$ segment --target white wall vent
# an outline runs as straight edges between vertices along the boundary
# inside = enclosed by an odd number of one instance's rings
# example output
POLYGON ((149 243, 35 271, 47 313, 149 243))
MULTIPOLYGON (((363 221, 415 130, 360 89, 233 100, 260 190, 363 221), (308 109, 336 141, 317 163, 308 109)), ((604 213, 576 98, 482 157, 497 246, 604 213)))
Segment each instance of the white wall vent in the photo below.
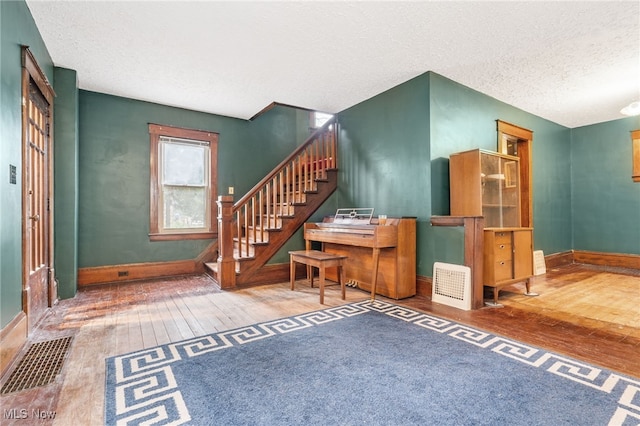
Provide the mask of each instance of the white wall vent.
POLYGON ((438 262, 434 262, 433 270, 432 301, 465 310, 470 310, 472 297, 471 286, 471 271, 469 267, 465 266, 438 262))
POLYGON ((542 275, 546 273, 546 266, 544 254, 542 250, 535 250, 537 251, 533 251, 533 255, 534 273, 535 276, 542 275))

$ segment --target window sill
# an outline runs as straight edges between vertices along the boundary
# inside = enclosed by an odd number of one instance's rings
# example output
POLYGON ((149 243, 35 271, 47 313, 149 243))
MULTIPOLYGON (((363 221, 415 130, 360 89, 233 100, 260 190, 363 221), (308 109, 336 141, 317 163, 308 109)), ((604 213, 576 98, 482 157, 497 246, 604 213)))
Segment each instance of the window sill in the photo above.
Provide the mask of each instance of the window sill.
POLYGON ((149 234, 150 241, 170 241, 191 240, 208 239, 212 239, 217 238, 217 232, 200 232, 196 233, 177 233, 149 234))

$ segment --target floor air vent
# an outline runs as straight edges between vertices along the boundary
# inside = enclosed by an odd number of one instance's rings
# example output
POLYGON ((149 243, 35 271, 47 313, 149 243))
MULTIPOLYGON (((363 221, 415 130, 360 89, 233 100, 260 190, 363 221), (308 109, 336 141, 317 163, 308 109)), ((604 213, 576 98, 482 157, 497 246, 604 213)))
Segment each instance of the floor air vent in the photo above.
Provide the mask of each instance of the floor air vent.
POLYGON ((437 262, 435 261, 433 271, 432 301, 465 310, 471 310, 471 289, 470 268, 466 266, 437 262))
POLYGON ((62 368, 65 359, 72 340, 71 336, 59 339, 31 344, 28 350, 8 379, 0 391, 2 395, 23 390, 30 389, 52 383, 62 368))

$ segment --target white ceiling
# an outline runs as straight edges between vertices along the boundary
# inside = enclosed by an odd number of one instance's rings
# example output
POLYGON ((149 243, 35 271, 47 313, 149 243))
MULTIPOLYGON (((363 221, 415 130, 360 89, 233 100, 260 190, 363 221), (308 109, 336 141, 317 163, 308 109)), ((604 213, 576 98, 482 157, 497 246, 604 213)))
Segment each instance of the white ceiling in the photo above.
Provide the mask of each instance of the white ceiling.
POLYGON ((79 88, 211 113, 248 119, 273 102, 336 113, 430 70, 528 112, 571 128, 621 118, 620 108, 640 98, 640 1, 566 2, 416 1, 412 2, 328 1, 164 1, 98 1, 26 0, 55 65, 78 71, 79 88))

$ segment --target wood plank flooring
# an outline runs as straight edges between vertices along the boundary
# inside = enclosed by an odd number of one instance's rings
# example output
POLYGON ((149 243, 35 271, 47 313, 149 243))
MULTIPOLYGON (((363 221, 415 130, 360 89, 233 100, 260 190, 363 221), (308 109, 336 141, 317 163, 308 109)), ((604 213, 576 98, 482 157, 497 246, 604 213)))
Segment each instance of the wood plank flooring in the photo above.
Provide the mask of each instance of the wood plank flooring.
MULTIPOLYGON (((328 286, 325 291, 325 306, 319 305, 318 288, 311 288, 304 279, 296 283, 296 291, 290 291, 288 282, 221 292, 206 275, 129 283, 109 284, 80 291, 74 299, 63 300, 51 310, 30 338, 34 342, 72 335, 74 340, 63 370, 54 384, 0 397, 0 424, 7 425, 51 424, 51 420, 36 420, 32 411, 55 412, 55 424, 99 425, 103 423, 105 366, 104 361, 107 357, 201 335, 366 299, 370 296, 364 291, 348 288, 346 301, 341 301, 339 285, 328 286), (27 410, 28 419, 7 419, 7 410, 27 410)), ((486 308, 468 312, 433 303, 426 297, 416 297, 394 302, 428 312, 640 378, 640 271, 612 270, 582 265, 570 265, 547 272, 545 276, 537 277, 531 288, 541 296, 529 297, 522 295, 524 286, 518 284, 505 288, 500 295, 501 308, 486 308)))

